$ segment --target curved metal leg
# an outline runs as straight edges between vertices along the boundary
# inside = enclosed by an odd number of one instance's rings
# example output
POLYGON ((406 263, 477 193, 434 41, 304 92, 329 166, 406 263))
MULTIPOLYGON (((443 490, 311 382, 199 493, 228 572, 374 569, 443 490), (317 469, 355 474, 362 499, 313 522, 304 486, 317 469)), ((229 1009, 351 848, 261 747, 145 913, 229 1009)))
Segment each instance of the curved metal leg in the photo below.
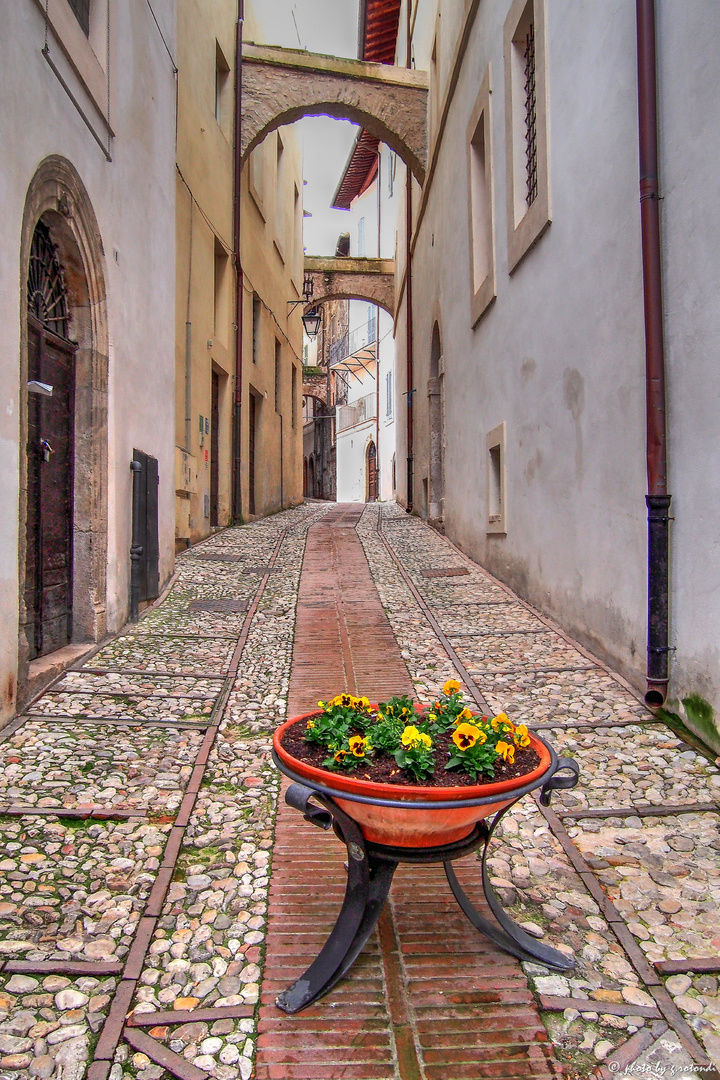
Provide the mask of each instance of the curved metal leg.
MULTIPOLYGON (((347 884, 343 904, 334 927, 323 948, 311 965, 295 983, 276 997, 276 1005, 285 1012, 292 1014, 308 1006, 328 992, 349 969, 368 940, 383 908, 397 863, 379 861, 369 857, 363 836, 358 826, 330 800, 294 784, 287 794, 293 793, 287 801, 298 809, 303 809, 309 819, 313 820, 313 806, 306 801, 311 796, 324 804, 348 849, 347 884), (304 806, 299 805, 306 791, 304 806)), ((318 821, 321 827, 327 827, 324 822, 318 821)))
POLYGON ((574 960, 555 949, 543 944, 523 930, 505 912, 490 882, 486 863, 488 848, 497 824, 510 807, 510 805, 496 815, 488 831, 482 855, 482 873, 483 889, 487 903, 499 925, 495 925, 478 913, 460 885, 451 862, 444 862, 445 873, 451 889, 459 905, 470 922, 482 933, 506 951, 522 960, 537 960, 550 967, 563 971, 571 970, 574 966, 574 960))

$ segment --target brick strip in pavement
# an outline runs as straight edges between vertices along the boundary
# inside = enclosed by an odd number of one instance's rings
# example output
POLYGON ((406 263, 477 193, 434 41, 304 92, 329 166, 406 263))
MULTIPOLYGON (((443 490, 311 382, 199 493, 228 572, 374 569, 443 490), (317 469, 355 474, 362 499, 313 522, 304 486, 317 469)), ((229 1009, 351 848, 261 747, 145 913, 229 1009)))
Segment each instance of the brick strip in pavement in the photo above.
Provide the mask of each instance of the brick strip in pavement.
MULTIPOLYGON (((457 907, 440 867, 401 867, 380 924, 350 972, 321 1001, 291 1017, 275 1007, 275 995, 292 983, 315 958, 332 928, 344 894, 346 848, 331 835, 306 823, 282 802, 277 817, 270 894, 265 967, 260 1006, 256 1063, 256 1080, 480 1080, 541 1080, 562 1075, 519 963, 476 932, 457 907)), ((312 710, 318 701, 347 689, 378 701, 396 694, 413 694, 413 686, 375 587, 355 528, 364 507, 340 505, 309 530, 298 597, 288 716, 312 710)), ((480 896, 480 861, 472 859, 458 865, 465 884, 480 896)))

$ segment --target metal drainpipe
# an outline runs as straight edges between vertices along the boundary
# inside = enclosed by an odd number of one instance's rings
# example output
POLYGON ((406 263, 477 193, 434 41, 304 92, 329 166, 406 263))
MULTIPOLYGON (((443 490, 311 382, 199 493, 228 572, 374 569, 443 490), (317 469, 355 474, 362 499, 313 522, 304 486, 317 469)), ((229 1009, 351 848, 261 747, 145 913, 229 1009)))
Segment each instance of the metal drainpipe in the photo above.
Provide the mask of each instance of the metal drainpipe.
MULTIPOLYGON (((380 358, 379 354, 380 336, 379 331, 380 307, 376 304, 376 500, 380 500, 380 477, 381 473, 380 462, 379 427, 380 399, 380 358)), ((378 144, 377 153, 377 172, 376 176, 377 192, 377 215, 378 219, 377 230, 377 257, 381 259, 381 144, 378 144)))
POLYGON ((661 249, 659 213, 655 0, 636 0, 637 17, 639 150, 643 280, 646 352, 646 375, 648 510, 648 607, 646 704, 656 707, 665 703, 669 678, 669 512, 671 497, 667 491, 666 412, 661 249))
MULTIPOLYGON (((406 359, 407 399, 407 501, 406 510, 409 514, 413 508, 414 459, 413 454, 413 397, 414 385, 413 339, 412 278, 411 252, 412 230, 412 174, 410 168, 406 166, 407 177, 406 184, 406 316, 407 323, 406 334, 407 355, 406 359)), ((407 7, 406 52, 406 67, 410 69, 412 57, 411 4, 408 0, 407 7)))
POLYGON ((191 440, 192 434, 192 334, 191 311, 192 269, 193 245, 193 218, 194 202, 192 193, 188 191, 190 202, 189 244, 189 257, 187 303, 185 331, 185 445, 188 456, 192 454, 191 440))
POLYGON ((239 0, 236 33, 235 82, 235 136, 234 159, 234 261, 236 277, 236 330, 235 353, 235 384, 232 439, 233 453, 232 475, 233 479, 233 520, 235 524, 242 521, 242 479, 241 468, 242 448, 241 435, 243 360, 243 330, 244 280, 241 259, 241 195, 242 173, 241 138, 242 124, 242 42, 244 15, 244 0, 239 0))

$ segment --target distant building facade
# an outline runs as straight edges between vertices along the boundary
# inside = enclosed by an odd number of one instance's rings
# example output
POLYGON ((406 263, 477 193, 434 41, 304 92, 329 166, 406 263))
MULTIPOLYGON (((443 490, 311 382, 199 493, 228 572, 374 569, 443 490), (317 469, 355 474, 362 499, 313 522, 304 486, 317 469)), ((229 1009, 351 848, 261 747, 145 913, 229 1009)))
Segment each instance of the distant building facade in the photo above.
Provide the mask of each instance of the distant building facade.
POLYGON ((149 7, 69 0, 20 0, 3 5, 0 75, 0 140, 3 146, 0 263, 0 303, 5 357, 0 374, 0 432, 4 464, 0 486, 5 513, 0 531, 0 718, 4 718, 92 643, 125 624, 129 611, 133 530, 131 461, 142 471, 149 517, 143 521, 143 600, 154 597, 173 571, 173 538, 174 255, 175 3, 164 3, 155 20, 149 7))
MULTIPOLYGON (((291 127, 272 133, 253 152, 242 173, 240 205, 241 308, 238 312, 238 276, 234 250, 236 5, 202 4, 197 0, 178 0, 179 97, 177 179, 176 432, 176 539, 182 547, 235 520, 250 520, 302 501, 302 330, 299 310, 288 303, 299 299, 302 282, 302 180, 299 142, 291 127)), ((262 37, 262 5, 250 1, 245 4, 243 39, 256 41, 262 37)))

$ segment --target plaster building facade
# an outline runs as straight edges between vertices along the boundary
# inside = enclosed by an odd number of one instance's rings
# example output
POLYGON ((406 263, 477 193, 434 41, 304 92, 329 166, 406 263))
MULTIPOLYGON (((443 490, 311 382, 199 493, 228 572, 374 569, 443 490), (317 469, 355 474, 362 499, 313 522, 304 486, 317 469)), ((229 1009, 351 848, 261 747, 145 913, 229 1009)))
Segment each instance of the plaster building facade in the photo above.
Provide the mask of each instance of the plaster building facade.
MULTIPOLYGON (((296 134, 288 127, 274 132, 257 145, 241 172, 239 222, 235 219, 235 76, 238 26, 236 5, 218 1, 178 0, 179 87, 178 92, 176 373, 176 540, 181 547, 234 520, 251 520, 302 500, 302 376, 300 311, 287 303, 300 299, 302 282, 302 188, 300 147, 296 134), (239 237, 240 268, 233 254, 239 237)), ((246 40, 263 39, 261 4, 245 3, 243 35, 246 40)))
POLYGON ((717 257, 720 223, 714 209, 720 63, 713 43, 720 28, 720 9, 710 0, 684 6, 665 0, 633 4, 587 0, 421 0, 409 10, 403 0, 396 64, 412 63, 430 73, 429 150, 425 185, 407 180, 398 233, 396 338, 401 343, 411 329, 408 365, 398 364, 398 401, 413 400, 398 426, 399 491, 403 504, 440 524, 457 545, 612 664, 657 704, 666 696, 665 665, 669 657, 670 701, 717 749, 720 700, 720 500, 714 496, 720 468, 716 418, 720 381, 715 355, 720 325, 717 257), (653 581, 669 521, 669 639, 652 639, 665 614, 655 606, 653 581), (651 161, 654 124, 647 111, 653 77, 657 76, 660 198, 651 161), (660 399, 661 375, 646 380, 646 363, 655 363, 665 330, 666 406, 660 399), (660 467, 663 409, 667 417, 667 501, 660 467), (661 258, 645 230, 659 207, 661 258), (656 12, 657 63, 651 49, 653 8, 656 12), (662 296, 656 288, 645 315, 644 303, 662 273, 662 296), (643 179, 639 188, 639 122, 643 179))
POLYGON ((5 361, 0 372, 0 436, 3 464, 0 497, 6 509, 0 529, 0 718, 7 719, 17 706, 89 644, 122 626, 129 614, 132 529, 132 460, 142 472, 147 507, 141 599, 154 597, 171 574, 173 559, 173 475, 174 313, 175 3, 168 0, 149 6, 104 0, 22 0, 2 5, 0 141, 4 148, 0 189, 0 305, 5 361))

